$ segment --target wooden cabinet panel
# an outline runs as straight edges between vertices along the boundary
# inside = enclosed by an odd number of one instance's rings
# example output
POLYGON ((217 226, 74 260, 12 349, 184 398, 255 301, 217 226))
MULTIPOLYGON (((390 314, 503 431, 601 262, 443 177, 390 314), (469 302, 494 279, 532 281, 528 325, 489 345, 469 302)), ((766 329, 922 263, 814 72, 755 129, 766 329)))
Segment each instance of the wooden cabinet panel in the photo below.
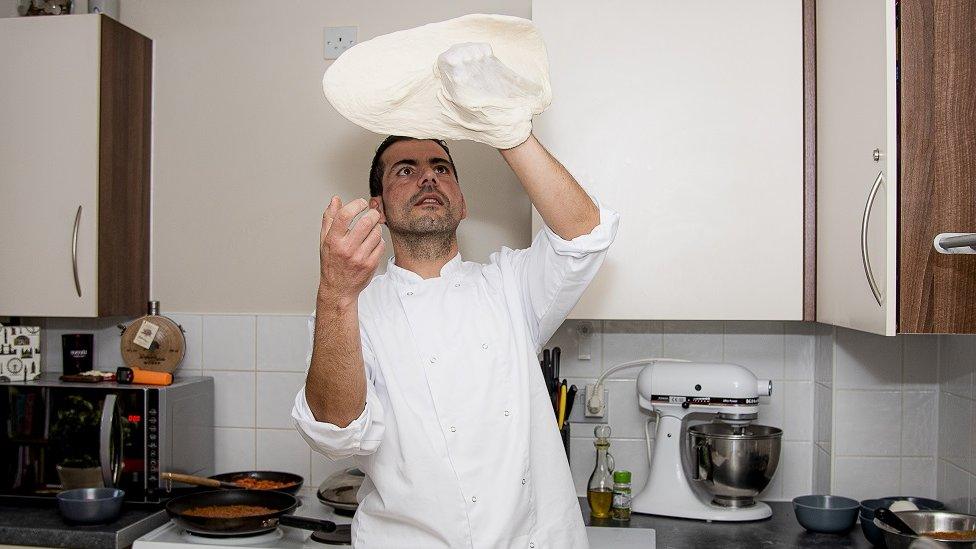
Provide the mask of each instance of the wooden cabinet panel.
POLYGON ((901 0, 901 116, 900 123, 901 167, 901 213, 899 269, 900 299, 899 331, 906 333, 976 333, 976 255, 946 255, 935 252, 933 238, 942 232, 976 232, 976 2, 955 0, 901 0))

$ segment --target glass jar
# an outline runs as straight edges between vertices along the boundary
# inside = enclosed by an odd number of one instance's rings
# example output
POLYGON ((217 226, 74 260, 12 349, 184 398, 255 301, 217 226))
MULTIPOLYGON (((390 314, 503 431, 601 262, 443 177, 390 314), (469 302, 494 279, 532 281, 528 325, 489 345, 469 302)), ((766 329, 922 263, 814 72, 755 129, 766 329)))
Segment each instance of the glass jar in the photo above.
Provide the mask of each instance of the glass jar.
POLYGON ((630 471, 620 470, 614 472, 614 481, 611 512, 612 518, 618 521, 629 521, 631 517, 631 503, 632 499, 631 480, 631 475, 630 471))

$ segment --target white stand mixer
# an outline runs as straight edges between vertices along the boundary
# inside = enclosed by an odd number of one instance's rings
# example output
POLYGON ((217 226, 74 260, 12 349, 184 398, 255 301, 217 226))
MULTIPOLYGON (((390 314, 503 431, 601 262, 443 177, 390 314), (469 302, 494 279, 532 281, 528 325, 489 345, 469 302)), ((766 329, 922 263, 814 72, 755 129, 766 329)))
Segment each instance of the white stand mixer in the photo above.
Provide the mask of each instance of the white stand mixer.
POLYGON ((752 424, 758 417, 759 396, 771 395, 772 385, 769 380, 759 380, 747 369, 738 365, 721 363, 653 363, 644 367, 638 376, 637 385, 640 408, 659 414, 653 453, 650 457, 650 475, 644 487, 632 500, 632 511, 639 513, 715 521, 747 521, 771 517, 771 507, 753 498, 768 484, 778 463, 782 430, 752 424), (690 414, 710 414, 715 423, 689 427, 690 414))

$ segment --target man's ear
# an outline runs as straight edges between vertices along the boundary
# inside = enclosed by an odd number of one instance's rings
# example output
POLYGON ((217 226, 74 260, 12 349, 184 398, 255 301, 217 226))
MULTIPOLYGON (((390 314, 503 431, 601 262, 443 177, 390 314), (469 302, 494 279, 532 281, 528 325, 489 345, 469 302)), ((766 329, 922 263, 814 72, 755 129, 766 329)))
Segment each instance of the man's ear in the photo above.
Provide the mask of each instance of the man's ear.
POLYGON ((369 201, 369 208, 377 210, 380 214, 380 218, 379 223, 384 224, 386 223, 386 220, 384 206, 381 195, 376 197, 371 197, 369 201))
POLYGON ((461 203, 462 207, 461 211, 461 215, 460 219, 464 220, 467 216, 467 211, 466 202, 464 198, 464 195, 462 193, 461 198, 461 203))

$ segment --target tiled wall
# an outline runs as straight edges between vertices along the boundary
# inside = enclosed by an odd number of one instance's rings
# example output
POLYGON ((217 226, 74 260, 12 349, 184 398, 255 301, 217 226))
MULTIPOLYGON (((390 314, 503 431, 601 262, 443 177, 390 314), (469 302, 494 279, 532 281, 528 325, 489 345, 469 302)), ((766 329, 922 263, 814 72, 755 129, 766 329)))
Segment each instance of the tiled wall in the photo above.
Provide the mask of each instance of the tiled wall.
MULTIPOLYGON (((646 357, 666 357, 739 363, 774 381, 774 396, 761 399, 760 423, 785 429, 780 468, 763 498, 785 500, 804 493, 832 493, 861 497, 908 493, 940 496, 966 509, 976 492, 976 436, 973 432, 976 403, 973 384, 976 338, 942 337, 941 399, 938 373, 939 338, 922 336, 885 338, 813 323, 771 322, 566 321, 546 346, 562 348, 562 375, 581 388, 607 368, 625 361, 646 357), (579 360, 579 326, 587 323, 589 360, 579 360)), ((186 329, 188 352, 180 373, 212 375, 216 382, 216 470, 263 468, 293 471, 309 478, 311 487, 348 463, 332 463, 310 450, 291 425, 289 414, 294 395, 303 382, 308 342, 304 316, 226 315, 167 314, 186 329)), ((638 409, 634 384, 639 368, 617 372, 610 380, 609 422, 613 429, 612 448, 618 467, 633 470, 635 487, 642 487, 648 468, 644 429, 647 417, 638 409)), ((119 366, 119 319, 45 319, 44 360, 46 370, 60 370, 60 334, 87 330, 96 333, 96 362, 105 370, 119 366)), ((577 492, 583 494, 593 463, 592 424, 573 424, 571 463, 577 492)))
POLYGON ((976 336, 940 336, 940 403, 938 436, 939 458, 937 468, 938 497, 953 510, 966 513, 976 513, 976 336))
POLYGON ((814 477, 817 490, 859 499, 903 494, 932 497, 936 495, 937 436, 938 422, 938 336, 910 336, 884 337, 857 331, 820 325, 818 330, 815 421, 818 425, 814 477))
MULTIPOLYGON (((752 322, 566 321, 546 347, 560 346, 562 353, 561 375, 582 389, 608 368, 620 363, 641 358, 664 357, 706 361, 728 361, 749 367, 758 377, 773 379, 774 389, 772 397, 761 399, 759 423, 783 428, 784 434, 779 470, 762 497, 775 500, 790 499, 796 495, 810 493, 812 484, 815 325, 796 322, 752 322), (590 326, 589 360, 579 360, 579 326, 581 322, 590 326)), ((608 384, 610 396, 608 421, 612 428, 611 450, 618 468, 632 470, 635 489, 642 487, 649 469, 643 424, 649 417, 638 408, 635 383, 640 367, 613 373, 608 384)), ((578 495, 585 495, 586 483, 594 465, 593 425, 578 423, 572 426, 571 466, 578 495)))

